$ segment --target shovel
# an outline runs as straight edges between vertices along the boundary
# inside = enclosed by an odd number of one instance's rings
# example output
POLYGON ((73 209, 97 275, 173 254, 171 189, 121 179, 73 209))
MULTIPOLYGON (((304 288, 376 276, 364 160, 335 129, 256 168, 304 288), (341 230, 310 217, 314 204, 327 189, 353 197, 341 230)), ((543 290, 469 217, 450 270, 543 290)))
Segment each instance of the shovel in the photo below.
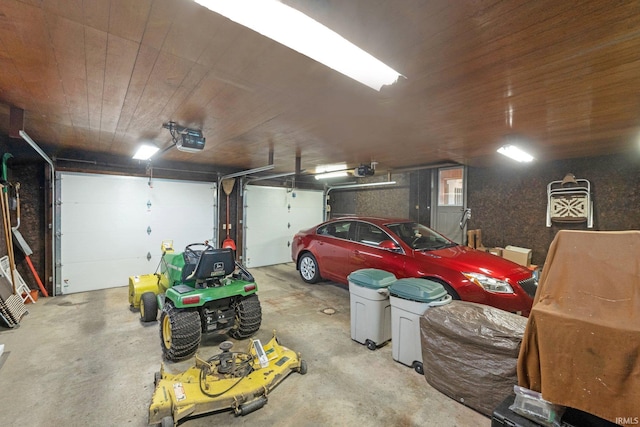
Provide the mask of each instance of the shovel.
POLYGON ((31 271, 37 283, 40 290, 45 297, 48 297, 49 295, 31 261, 30 257, 33 253, 30 247, 18 229, 20 225, 20 200, 19 195, 20 183, 16 183, 14 186, 16 194, 17 214, 17 225, 11 228, 14 240, 14 242, 23 253, 31 271))

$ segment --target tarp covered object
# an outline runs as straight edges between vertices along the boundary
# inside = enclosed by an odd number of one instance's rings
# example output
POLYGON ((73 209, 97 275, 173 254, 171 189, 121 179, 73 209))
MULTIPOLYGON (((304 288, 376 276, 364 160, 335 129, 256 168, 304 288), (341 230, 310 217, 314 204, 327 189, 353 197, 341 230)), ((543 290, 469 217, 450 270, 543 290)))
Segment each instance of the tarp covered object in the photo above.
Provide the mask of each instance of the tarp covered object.
POLYGON ((518 385, 540 392, 545 400, 584 411, 622 425, 638 425, 640 418, 640 231, 612 232, 563 231, 557 234, 550 247, 527 326, 518 362, 518 385))
POLYGON ((527 322, 526 318, 488 306, 469 302, 453 301, 445 306, 429 308, 420 319, 421 340, 424 372, 427 382, 442 393, 488 416, 509 395, 513 393, 513 386, 517 384, 516 367, 520 344, 527 322))

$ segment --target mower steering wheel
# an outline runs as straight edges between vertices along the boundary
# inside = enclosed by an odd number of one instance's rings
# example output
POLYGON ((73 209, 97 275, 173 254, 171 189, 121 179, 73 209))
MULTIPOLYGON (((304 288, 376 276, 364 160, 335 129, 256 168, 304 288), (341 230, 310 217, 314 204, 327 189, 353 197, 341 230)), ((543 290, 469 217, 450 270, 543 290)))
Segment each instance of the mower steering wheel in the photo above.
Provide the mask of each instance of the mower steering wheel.
POLYGON ((192 247, 199 246, 203 246, 204 248, 203 250, 211 249, 213 250, 214 248, 208 244, 198 243, 194 243, 186 246, 184 250, 185 254, 190 254, 187 256, 193 256, 196 260, 199 256, 193 248, 192 250, 192 247))

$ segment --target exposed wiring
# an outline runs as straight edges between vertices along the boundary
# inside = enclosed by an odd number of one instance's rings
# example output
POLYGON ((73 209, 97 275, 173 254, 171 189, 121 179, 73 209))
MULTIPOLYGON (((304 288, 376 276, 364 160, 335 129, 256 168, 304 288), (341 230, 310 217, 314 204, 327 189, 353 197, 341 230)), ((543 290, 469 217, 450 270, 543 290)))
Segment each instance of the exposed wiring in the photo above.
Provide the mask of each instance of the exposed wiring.
MULTIPOLYGON (((200 369, 199 384, 200 389, 203 394, 209 397, 214 398, 221 396, 233 389, 236 386, 254 370, 250 364, 254 357, 247 353, 230 353, 230 359, 233 360, 234 368, 230 373, 234 376, 240 375, 237 381, 224 391, 215 394, 209 393, 203 388, 203 382, 206 382, 207 368, 203 367, 200 369), (237 365, 235 361, 239 358, 246 358, 237 365)), ((221 356, 226 353, 223 353, 216 355, 207 360, 208 368, 212 362, 216 361, 221 362, 221 356)))

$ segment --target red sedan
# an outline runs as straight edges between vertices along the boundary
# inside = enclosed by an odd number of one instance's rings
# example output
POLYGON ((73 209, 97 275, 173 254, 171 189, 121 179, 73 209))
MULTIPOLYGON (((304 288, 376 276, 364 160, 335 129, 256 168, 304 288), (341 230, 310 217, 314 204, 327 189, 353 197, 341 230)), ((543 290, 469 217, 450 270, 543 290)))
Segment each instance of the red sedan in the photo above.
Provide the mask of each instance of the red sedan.
POLYGON ((324 278, 348 285, 347 275, 356 270, 366 268, 374 268, 391 272, 398 278, 425 278, 441 283, 453 298, 484 304, 528 316, 530 311, 537 286, 537 282, 529 269, 494 255, 458 244, 429 228, 418 223, 406 220, 360 217, 345 217, 331 220, 307 230, 301 231, 294 236, 292 247, 292 258, 303 280, 308 283, 315 283, 324 278))

